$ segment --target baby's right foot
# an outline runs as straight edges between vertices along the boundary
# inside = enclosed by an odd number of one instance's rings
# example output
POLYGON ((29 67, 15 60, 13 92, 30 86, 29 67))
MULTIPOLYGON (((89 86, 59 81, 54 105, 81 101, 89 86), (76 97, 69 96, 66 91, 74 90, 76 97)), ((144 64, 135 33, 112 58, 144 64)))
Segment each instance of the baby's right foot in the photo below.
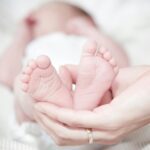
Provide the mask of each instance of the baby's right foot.
POLYGON ((114 60, 109 52, 104 48, 100 48, 99 50, 96 42, 88 42, 85 47, 85 49, 81 58, 78 74, 76 89, 74 97, 75 104, 75 108, 78 109, 92 109, 99 105, 104 95, 110 88, 113 81, 115 77, 118 72, 118 68, 114 60))
POLYGON ((72 99, 71 94, 68 89, 64 86, 57 74, 56 71, 52 65, 49 58, 46 56, 41 56, 36 59, 37 60, 32 60, 26 68, 22 74, 22 85, 24 86, 21 88, 37 101, 43 101, 52 103, 62 107, 72 107, 72 99))

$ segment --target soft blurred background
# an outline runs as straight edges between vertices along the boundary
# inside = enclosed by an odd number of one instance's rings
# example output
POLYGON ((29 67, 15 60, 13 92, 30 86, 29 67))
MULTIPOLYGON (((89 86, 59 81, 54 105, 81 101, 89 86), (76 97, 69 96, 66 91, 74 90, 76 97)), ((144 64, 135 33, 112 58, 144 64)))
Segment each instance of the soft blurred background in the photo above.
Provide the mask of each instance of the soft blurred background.
MULTIPOLYGON (((149 64, 150 62, 149 56, 150 52, 149 48, 150 48, 149 40, 150 30, 150 0, 93 0, 89 1, 85 0, 63 0, 80 6, 90 12, 93 16, 99 25, 101 29, 108 33, 108 34, 122 44, 128 52, 130 57, 133 64, 149 64)), ((46 2, 50 0, 0 0, 0 42, 1 40, 0 48, 0 52, 2 51, 9 41, 13 32, 17 26, 16 25, 20 19, 33 9, 46 2)))
MULTIPOLYGON (((150 64, 150 0, 81 0, 63 0, 78 5, 88 11, 93 16, 95 20, 98 24, 101 30, 103 30, 114 39, 120 43, 124 47, 128 54, 130 58, 133 65, 150 64)), ((17 27, 19 20, 21 19, 33 9, 50 0, 0 0, 0 54, 5 50, 12 38, 13 34, 17 27)), ((9 137, 9 130, 2 129, 5 128, 9 129, 11 123, 11 119, 8 119, 13 110, 11 110, 12 100, 13 102, 13 96, 10 91, 9 91, 2 86, 0 88, 0 136, 6 137, 5 136, 9 137)), ((150 131, 148 128, 144 128, 127 139, 135 142, 139 140, 145 136, 145 138, 149 139, 150 131)), ((145 146, 144 150, 148 150, 149 148, 145 146)))

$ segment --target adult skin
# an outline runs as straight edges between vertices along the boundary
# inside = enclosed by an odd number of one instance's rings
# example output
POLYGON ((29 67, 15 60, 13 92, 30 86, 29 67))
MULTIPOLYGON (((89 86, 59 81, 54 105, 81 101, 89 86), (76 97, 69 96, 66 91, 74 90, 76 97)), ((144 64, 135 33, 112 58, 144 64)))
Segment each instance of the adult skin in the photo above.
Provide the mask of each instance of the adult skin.
POLYGON ((58 145, 79 145, 88 143, 88 135, 85 129, 92 129, 93 136, 94 140, 94 143, 105 144, 115 144, 117 143, 130 133, 150 123, 150 67, 137 67, 131 68, 121 69, 119 74, 116 79, 114 83, 114 87, 117 88, 114 94, 115 96, 113 100, 108 104, 103 105, 96 108, 92 111, 79 111, 68 109, 58 107, 48 103, 41 102, 35 105, 35 117, 37 121, 43 128, 53 139, 58 145), (122 74, 126 73, 126 77, 122 78, 122 74))

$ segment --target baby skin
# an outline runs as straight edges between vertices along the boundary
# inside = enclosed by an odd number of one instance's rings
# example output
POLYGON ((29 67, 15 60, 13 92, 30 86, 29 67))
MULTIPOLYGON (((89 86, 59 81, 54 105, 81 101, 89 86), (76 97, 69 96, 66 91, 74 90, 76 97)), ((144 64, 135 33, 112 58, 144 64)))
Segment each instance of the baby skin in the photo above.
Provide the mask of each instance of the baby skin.
MULTIPOLYGON (((79 66, 76 87, 73 95, 71 91, 64 83, 60 78, 52 64, 50 60, 47 56, 39 56, 36 60, 32 60, 26 67, 22 73, 21 78, 22 86, 22 90, 31 96, 34 100, 39 101, 43 101, 52 103, 62 107, 65 107, 79 109, 86 109, 91 110, 100 104, 100 102, 104 95, 110 88, 115 77, 118 72, 118 68, 114 60, 109 52, 104 48, 99 48, 96 42, 90 41, 85 44, 81 59, 79 66)), ((68 77, 67 82, 73 84, 68 77)))
POLYGON ((22 89, 23 91, 28 93, 32 98, 38 101, 41 101, 50 102, 59 106, 71 108, 73 106, 72 101, 72 96, 71 94, 61 80, 56 72, 55 68, 52 65, 50 59, 46 56, 40 56, 35 60, 30 61, 26 68, 24 70, 22 74, 21 81, 22 79, 22 89), (65 100, 66 101, 62 101, 62 96, 65 100))
POLYGON ((103 47, 99 47, 97 43, 94 41, 89 41, 85 44, 84 49, 81 58, 78 71, 78 75, 77 79, 76 88, 74 96, 74 105, 75 109, 86 109, 90 110, 95 108, 95 107, 99 105, 104 95, 110 88, 115 77, 118 72, 118 67, 115 61, 112 57, 109 51, 107 50, 103 47))

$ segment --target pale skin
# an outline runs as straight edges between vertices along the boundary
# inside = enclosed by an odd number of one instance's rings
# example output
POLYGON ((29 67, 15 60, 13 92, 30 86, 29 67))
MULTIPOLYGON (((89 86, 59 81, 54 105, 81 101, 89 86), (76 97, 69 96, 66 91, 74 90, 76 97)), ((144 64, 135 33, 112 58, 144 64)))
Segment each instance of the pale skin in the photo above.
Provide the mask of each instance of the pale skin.
POLYGON ((37 121, 58 145, 79 145, 88 143, 88 136, 85 129, 92 129, 94 141, 94 143, 110 145, 108 144, 116 144, 130 133, 150 123, 150 108, 149 110, 150 102, 150 94, 149 96, 150 88, 150 66, 143 66, 141 67, 137 67, 121 69, 113 84, 114 88, 114 97, 112 101, 108 104, 100 106, 96 108, 92 111, 84 111, 80 110, 76 111, 71 109, 62 108, 48 103, 40 102, 35 105, 35 117, 37 121), (127 77, 121 75, 125 73, 130 77, 130 82, 127 77))
MULTIPOLYGON (((106 92, 110 89, 112 83, 115 77, 118 72, 118 67, 114 60, 106 49, 102 48, 97 52, 97 44, 92 41, 86 43, 81 59, 80 63, 78 67, 78 75, 76 88, 75 92, 71 92, 72 90, 72 86, 71 75, 69 78, 69 73, 64 69, 60 72, 61 80, 59 77, 54 67, 53 67, 49 58, 45 56, 41 56, 36 59, 29 62, 22 72, 15 86, 15 92, 21 106, 24 112, 28 115, 30 119, 34 120, 32 119, 30 114, 34 114, 32 108, 34 102, 44 101, 52 103, 62 107, 72 108, 76 109, 80 109, 91 110, 101 103, 100 99, 101 100, 106 92), (89 73, 92 68, 93 74, 89 73), (22 91, 17 87, 21 87, 22 91), (67 74, 62 74, 65 72, 67 74), (86 101, 81 100, 85 99, 86 101), (105 78, 102 77, 105 76, 105 78)), ((112 98, 110 96, 109 100, 112 98)))
MULTIPOLYGON (((43 7, 31 13, 23 22, 23 24, 24 24, 19 32, 17 32, 21 34, 17 34, 17 39, 23 41, 18 43, 13 42, 12 45, 13 49, 13 53, 20 54, 19 56, 11 55, 12 52, 11 49, 6 50, 6 56, 0 63, 0 67, 3 74, 0 75, 0 81, 13 89, 18 90, 17 92, 16 96, 21 102, 22 97, 24 96, 24 99, 29 99, 30 102, 30 97, 25 95, 21 96, 19 96, 23 94, 17 94, 23 92, 18 92, 20 89, 18 88, 20 84, 18 81, 19 75, 16 79, 16 75, 20 72, 21 67, 21 62, 22 58, 24 55, 25 49, 28 44, 31 40, 46 34, 55 32, 59 31, 64 32, 68 34, 72 34, 83 35, 89 37, 93 39, 100 39, 96 41, 98 41, 106 47, 110 49, 112 49, 111 50, 117 62, 120 67, 126 66, 128 64, 128 60, 125 54, 121 48, 109 38, 100 32, 96 26, 95 25, 92 19, 86 16, 87 17, 85 17, 78 12, 72 11, 72 8, 71 8, 65 4, 60 5, 60 4, 55 3, 57 4, 50 4, 43 7), (83 26, 87 27, 83 30, 82 26, 83 26), (12 59, 7 59, 9 55, 12 59), (21 31, 27 31, 25 30, 29 31, 27 33, 21 31), (10 79, 10 70, 12 75, 10 79), (56 15, 55 17, 52 15, 56 15), (114 55, 115 53, 118 55, 114 55), (14 81, 16 81, 15 83, 14 85, 14 81), (12 86, 15 85, 15 87, 12 86), (59 7, 59 12, 58 10, 59 7), (49 18, 51 19, 46 19, 49 18), (4 66, 5 63, 5 68, 4 66)), ((26 115, 24 112, 20 112, 20 114, 18 120, 24 120, 25 116, 29 116, 31 115, 26 115)), ((24 106, 20 101, 18 105, 16 100, 16 108, 18 108, 17 112, 22 110, 20 105, 24 106)), ((108 60, 112 58, 108 58, 112 55, 108 52, 105 56, 108 60)), ((77 108, 79 109, 88 107, 89 106, 84 107, 82 106, 81 108, 77 108)), ((59 71, 63 73, 68 71, 59 71)), ((113 79, 113 74, 112 79, 109 83, 110 84, 113 79)), ((109 84, 106 89, 104 91, 109 88, 109 84)), ((102 91, 101 98, 104 93, 102 91)), ((111 63, 114 64, 113 60, 111 63)), ((64 77, 62 80, 66 79, 64 77)), ((94 107, 95 103, 92 107, 94 107)), ((76 106, 79 107, 81 106, 76 106)), ((30 111, 25 111, 28 112, 30 111)))
MULTIPOLYGON (((58 145, 73 145, 88 144, 88 137, 86 131, 87 127, 93 130, 94 143, 105 144, 115 144, 125 137, 129 133, 149 123, 150 119, 149 105, 150 103, 148 94, 150 89, 149 85, 150 79, 150 67, 142 67, 137 67, 120 69, 120 72, 117 77, 113 83, 112 88, 114 99, 108 104, 104 104, 107 102, 104 100, 102 105, 96 108, 92 111, 84 110, 80 110, 76 111, 72 109, 66 109, 55 105, 48 103, 41 102, 35 105, 35 109, 34 116, 36 120, 58 145), (143 87, 147 89, 143 92, 143 88, 143 87), (137 94, 135 91, 138 91, 138 96, 137 94), (130 113, 132 110, 132 114, 130 113), (126 74, 126 76, 123 75, 126 74), (140 100, 143 99, 143 101, 140 100)), ((39 82, 33 81, 33 78, 23 77, 23 83, 27 83, 23 86, 23 90, 28 92, 33 98, 39 90, 34 83, 39 84, 39 82), (38 90, 34 93, 35 89, 38 90), (32 92, 29 90, 33 90, 32 92)), ((64 84, 69 88, 72 84, 72 80, 75 84, 77 81, 78 67, 69 65, 71 66, 64 66, 69 69, 70 74, 71 78, 66 77, 67 80, 63 80, 64 84)), ((34 76, 39 74, 39 71, 36 71, 35 62, 38 62, 38 68, 42 64, 42 71, 40 71, 40 76, 42 72, 45 76, 44 69, 47 74, 47 68, 44 67, 45 58, 42 58, 42 62, 39 66, 39 60, 31 62, 25 70, 30 67, 34 70, 30 73, 26 73, 31 77, 32 75, 34 76)), ((43 101, 42 97, 37 99, 43 101)), ((63 102, 63 97, 60 97, 62 102, 63 102)), ((57 94, 58 98, 59 98, 59 92, 57 94)), ((41 83, 39 85, 43 87, 41 83)), ((48 100, 51 100, 50 96, 48 100)), ((62 76, 65 78, 65 75, 62 76)))
MULTIPOLYGON (((117 143, 118 139, 123 138, 127 133, 143 126, 149 122, 149 113, 148 109, 149 101, 146 99, 149 92, 148 81, 149 83, 149 67, 121 69, 120 72, 115 81, 114 81, 118 69, 114 59, 115 59, 119 67, 124 67, 128 65, 128 60, 125 54, 119 46, 97 29, 88 17, 80 17, 76 14, 73 14, 73 19, 64 18, 65 25, 56 26, 58 20, 47 20, 47 16, 45 16, 47 9, 45 8, 32 14, 24 23, 23 30, 27 29, 28 32, 19 32, 17 40, 22 39, 19 46, 15 41, 12 45, 14 53, 18 54, 18 50, 22 49, 19 54, 13 59, 9 59, 5 62, 1 63, 2 68, 4 74, 8 71, 4 66, 3 63, 10 65, 15 61, 13 68, 17 68, 12 75, 13 79, 1 80, 5 83, 11 87, 14 79, 20 70, 21 66, 19 65, 23 56, 25 48, 32 39, 48 33, 59 31, 62 31, 69 34, 83 35, 95 39, 102 45, 99 52, 94 51, 98 48, 95 46, 91 48, 90 44, 86 47, 77 70, 71 66, 61 67, 60 74, 62 82, 56 72, 51 77, 51 71, 54 69, 51 64, 49 59, 42 58, 31 61, 29 64, 16 79, 15 86, 16 100, 16 111, 19 111, 18 121, 21 122, 28 120, 37 121, 52 137, 57 144, 62 145, 78 145, 87 143, 87 135, 85 131, 85 128, 91 128, 96 131, 93 132, 96 143, 107 144, 117 143), (104 95, 111 87, 114 99, 110 104, 111 97, 103 97, 104 95), (38 104, 38 112, 34 113, 33 104, 40 101, 49 102, 48 104, 42 103, 38 104), (59 106, 63 107, 81 109, 88 109, 93 111, 76 111, 69 109, 59 108, 59 106), (70 87, 74 81, 76 84, 76 90, 73 94, 70 87), (97 74, 87 74, 92 70, 89 68, 95 68, 92 71, 98 73, 98 76, 102 76, 104 78, 97 78, 97 74), (128 115, 122 119, 125 113, 130 112, 130 110, 135 110, 133 115, 128 115), (86 94, 90 92, 94 93, 96 88, 96 93, 89 98, 86 94), (142 93, 141 87, 148 87, 146 93, 142 93), (50 83, 51 78, 54 82, 53 87, 44 83, 50 83), (93 110, 99 103, 102 104, 109 103, 109 104, 98 107, 93 110), (100 86, 97 82, 102 84, 103 80, 107 84, 104 86, 100 86), (60 92, 57 91, 57 85, 61 85, 60 92), (126 79, 127 73, 130 77, 130 79, 125 80, 126 79), (147 100, 143 102, 140 99, 140 94, 142 99, 147 100), (86 74, 81 72, 81 71, 85 69, 86 74), (140 114, 137 107, 142 110, 140 114), (82 127, 83 129, 78 130, 77 127, 82 127), (135 91, 139 93, 138 97, 135 93, 135 91), (35 21, 37 24, 30 25, 35 21), (87 84, 92 81, 93 85, 87 84), (106 49, 104 47, 108 48, 112 54, 106 49), (69 125, 64 127, 63 123, 69 125), (105 68, 103 71, 98 68, 105 68), (51 103, 56 104, 57 106, 49 104, 51 103), (73 69, 76 72, 71 73, 73 69), (128 124, 135 124, 133 125, 128 126, 128 124), (79 78, 75 78, 77 74, 79 78), (82 105, 78 104, 82 101, 82 105), (39 79, 40 76, 41 80, 35 80, 39 79), (71 103, 74 100, 74 104, 71 103), (72 98, 74 94, 74 99, 72 98), (112 87, 113 80, 114 82, 112 87)), ((7 58, 10 56, 10 48, 6 53, 7 58)), ((57 10, 57 14, 62 20, 62 17, 57 10)))

